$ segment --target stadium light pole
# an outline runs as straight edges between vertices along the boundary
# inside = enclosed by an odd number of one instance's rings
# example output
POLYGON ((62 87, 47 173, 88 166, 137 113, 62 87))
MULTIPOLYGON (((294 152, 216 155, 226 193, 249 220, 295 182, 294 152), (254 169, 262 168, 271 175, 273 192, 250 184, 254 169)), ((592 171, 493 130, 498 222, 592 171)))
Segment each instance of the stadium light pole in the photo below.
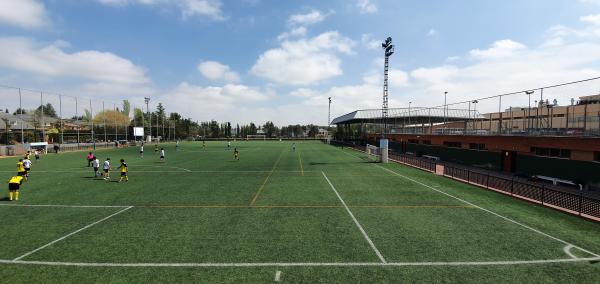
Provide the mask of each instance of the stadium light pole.
POLYGON ((477 113, 476 109, 477 103, 480 101, 476 100, 474 100, 470 103, 473 103, 473 117, 475 120, 475 121, 472 122, 472 130, 474 130, 476 126, 475 123, 476 125, 476 115, 477 113))
POLYGON ((331 122, 331 115, 330 117, 331 112, 331 108, 332 98, 330 97, 328 97, 328 128, 330 128, 331 122))
POLYGON ((532 90, 530 90, 525 92, 528 96, 528 110, 527 127, 527 132, 529 132, 531 128, 531 95, 535 92, 532 90))
POLYGON ((144 97, 144 100, 146 104, 147 108, 147 114, 149 117, 149 130, 150 138, 152 138, 151 120, 150 112, 149 111, 149 107, 150 97, 144 97))
POLYGON ((384 140, 386 137, 387 128, 388 108, 388 76, 389 62, 389 58, 394 52, 394 46, 392 43, 392 39, 393 38, 389 37, 382 43, 382 47, 384 50, 385 59, 384 64, 384 74, 383 97, 382 111, 383 127, 382 136, 384 140))

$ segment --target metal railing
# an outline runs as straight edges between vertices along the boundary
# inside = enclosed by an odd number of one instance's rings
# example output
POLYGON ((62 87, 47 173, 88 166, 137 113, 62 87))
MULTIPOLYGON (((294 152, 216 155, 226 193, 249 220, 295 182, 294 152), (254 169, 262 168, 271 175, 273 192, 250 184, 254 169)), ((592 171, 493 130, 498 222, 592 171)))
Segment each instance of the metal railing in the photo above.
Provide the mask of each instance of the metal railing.
MULTIPOLYGON (((443 175, 456 180, 505 194, 510 196, 583 217, 595 221, 600 221, 600 199, 587 195, 582 191, 576 193, 551 187, 541 183, 523 181, 512 178, 502 177, 491 174, 488 172, 482 172, 459 166, 449 165, 439 162, 397 153, 390 151, 388 155, 392 161, 430 172, 435 173, 437 165, 443 165, 443 175)), ((338 141, 332 141, 331 145, 342 145, 362 152, 365 149, 359 144, 350 144, 338 141)))

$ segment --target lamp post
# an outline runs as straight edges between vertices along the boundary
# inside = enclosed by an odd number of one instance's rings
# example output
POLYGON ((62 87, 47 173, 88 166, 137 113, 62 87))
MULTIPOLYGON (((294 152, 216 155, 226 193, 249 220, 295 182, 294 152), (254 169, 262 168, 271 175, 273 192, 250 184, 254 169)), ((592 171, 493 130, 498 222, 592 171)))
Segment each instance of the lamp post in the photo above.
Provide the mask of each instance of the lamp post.
POLYGON ((531 128, 532 128, 531 123, 531 95, 535 92, 532 90, 530 90, 525 92, 528 96, 528 106, 527 129, 528 133, 531 128))
MULTIPOLYGON (((470 103, 473 103, 474 107, 473 105, 473 117, 476 118, 476 108, 478 101, 479 100, 474 100, 470 103)), ((475 127, 475 122, 472 122, 472 129, 474 130, 476 126, 475 127)))
POLYGON ((331 115, 330 117, 331 111, 331 105, 332 101, 331 97, 328 97, 328 128, 330 128, 331 122, 331 115))
POLYGON ((150 112, 149 111, 149 107, 150 97, 144 97, 144 100, 146 104, 147 108, 147 114, 149 118, 149 133, 151 139, 152 137, 151 120, 150 112))

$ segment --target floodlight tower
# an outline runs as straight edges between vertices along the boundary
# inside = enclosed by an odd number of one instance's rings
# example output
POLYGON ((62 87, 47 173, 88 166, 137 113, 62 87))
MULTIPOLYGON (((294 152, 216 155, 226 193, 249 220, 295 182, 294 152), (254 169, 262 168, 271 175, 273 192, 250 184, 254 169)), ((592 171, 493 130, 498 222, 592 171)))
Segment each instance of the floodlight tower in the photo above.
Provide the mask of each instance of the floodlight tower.
POLYGON ((385 58, 384 67, 384 75, 383 96, 382 115, 383 123, 383 127, 382 136, 385 140, 387 132, 388 106, 388 76, 389 62, 389 58, 394 52, 394 46, 392 43, 392 38, 388 37, 382 44, 382 48, 384 49, 385 58))

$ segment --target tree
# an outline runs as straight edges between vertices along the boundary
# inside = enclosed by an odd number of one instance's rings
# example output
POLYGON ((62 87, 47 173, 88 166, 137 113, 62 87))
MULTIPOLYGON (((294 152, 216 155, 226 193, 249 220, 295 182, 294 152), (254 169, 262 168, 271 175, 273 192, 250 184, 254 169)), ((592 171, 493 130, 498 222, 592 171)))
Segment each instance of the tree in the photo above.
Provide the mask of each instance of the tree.
POLYGON ((42 113, 42 107, 43 109, 43 115, 46 116, 56 118, 58 117, 54 108, 51 103, 47 103, 47 104, 43 106, 39 106, 35 111, 39 114, 38 115, 42 113))
POLYGON ((106 123, 107 126, 111 126, 116 125, 120 126, 129 125, 130 121, 128 117, 125 116, 125 115, 118 111, 112 110, 106 110, 96 114, 94 118, 94 124, 98 125, 106 123))
POLYGON ((90 111, 86 109, 84 109, 84 114, 82 118, 83 121, 90 122, 92 119, 92 115, 90 111))
POLYGON ((276 136, 278 129, 277 128, 272 121, 267 121, 263 126, 263 131, 264 131, 266 136, 270 138, 276 136))
POLYGON ((27 111, 26 110, 21 108, 17 108, 17 109, 13 114, 13 115, 26 114, 27 114, 27 111))
POLYGON ((141 125, 143 127, 147 125, 147 122, 145 121, 145 117, 144 113, 141 108, 134 108, 134 119, 136 123, 136 125, 140 126, 141 125))
POLYGON ((218 138, 219 136, 219 132, 220 130, 219 125, 216 120, 212 120, 210 123, 209 127, 210 133, 210 137, 214 138, 218 138))
POLYGON ((122 112, 125 116, 129 117, 130 113, 131 106, 129 101, 127 100, 123 100, 122 112))

